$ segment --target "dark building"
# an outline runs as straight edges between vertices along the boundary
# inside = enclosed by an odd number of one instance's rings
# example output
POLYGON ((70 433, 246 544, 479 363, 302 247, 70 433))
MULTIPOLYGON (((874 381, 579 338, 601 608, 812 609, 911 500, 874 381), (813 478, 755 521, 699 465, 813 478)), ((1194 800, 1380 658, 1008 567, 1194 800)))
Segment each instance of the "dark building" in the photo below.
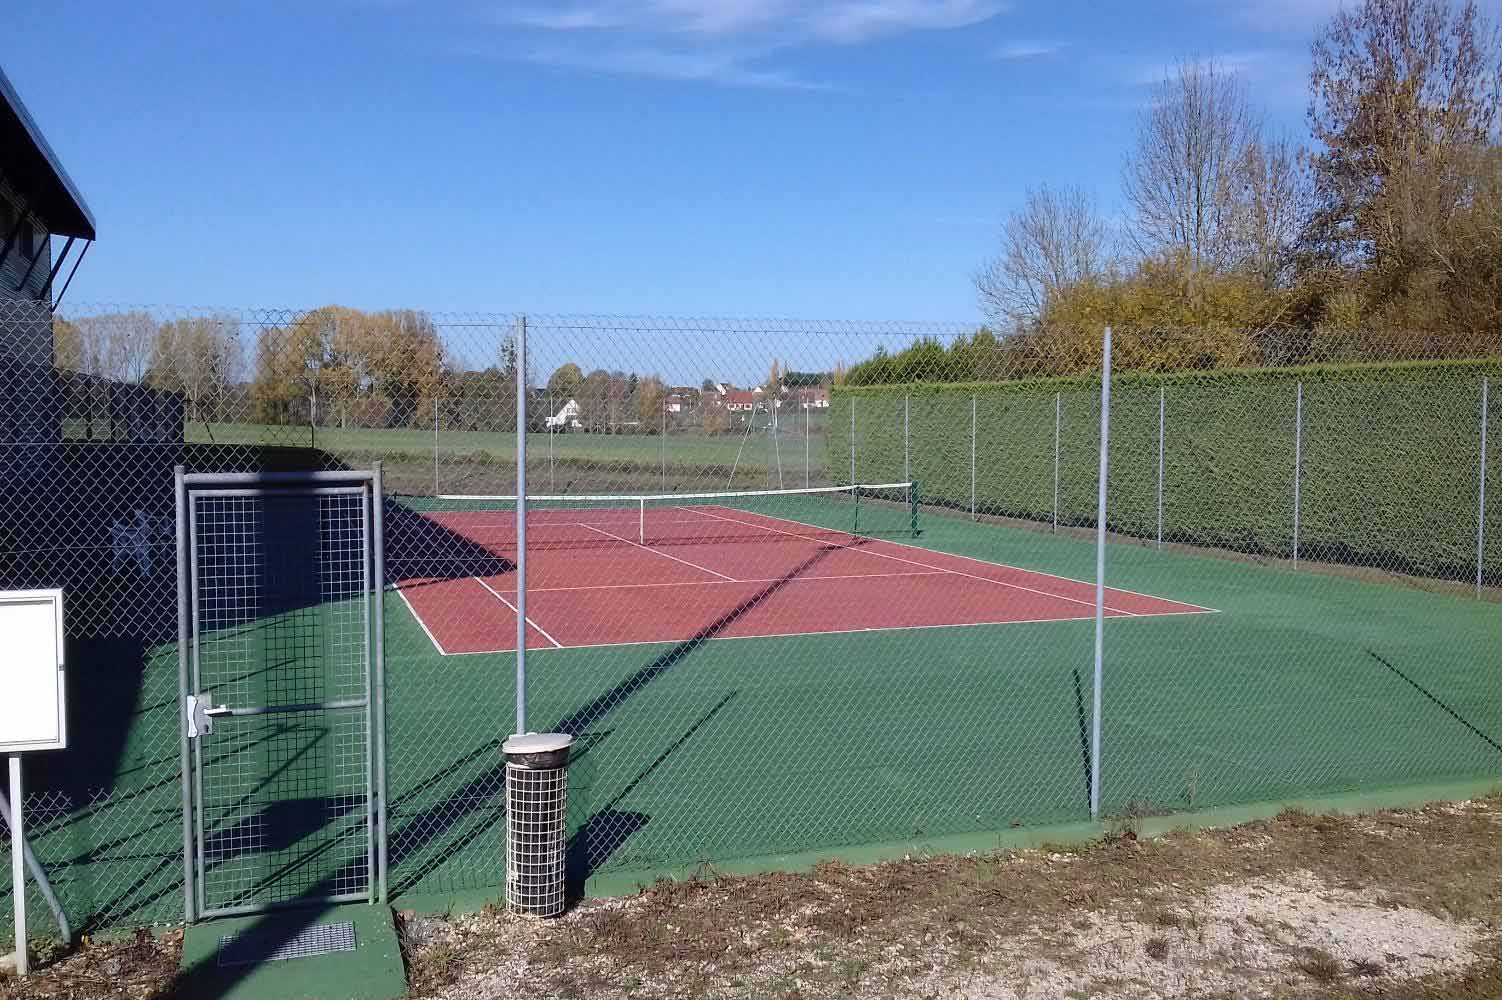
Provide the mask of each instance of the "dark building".
POLYGON ((0 69, 0 348, 25 364, 51 363, 51 312, 96 234, 93 215, 4 72, 0 69), (54 237, 65 241, 54 253, 54 237))

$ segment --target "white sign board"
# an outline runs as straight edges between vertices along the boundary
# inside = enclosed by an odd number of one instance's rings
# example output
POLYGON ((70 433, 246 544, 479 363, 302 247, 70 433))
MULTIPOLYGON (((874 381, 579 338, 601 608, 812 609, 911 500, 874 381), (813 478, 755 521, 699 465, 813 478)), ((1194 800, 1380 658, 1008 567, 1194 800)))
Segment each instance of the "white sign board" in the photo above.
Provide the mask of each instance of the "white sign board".
POLYGON ((5 696, 0 698, 0 754, 66 748, 66 708, 63 615, 63 595, 61 590, 33 591, 0 591, 0 686, 5 696))

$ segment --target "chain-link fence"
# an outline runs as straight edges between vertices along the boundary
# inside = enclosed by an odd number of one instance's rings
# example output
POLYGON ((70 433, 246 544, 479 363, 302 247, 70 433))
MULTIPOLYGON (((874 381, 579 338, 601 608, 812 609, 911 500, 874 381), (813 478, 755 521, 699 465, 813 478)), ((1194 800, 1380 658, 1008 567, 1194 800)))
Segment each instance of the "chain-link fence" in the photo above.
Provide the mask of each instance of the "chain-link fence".
MULTIPOLYGON (((173 473, 364 469, 381 462, 384 479, 387 846, 394 895, 503 887, 505 738, 514 728, 519 608, 527 648, 527 726, 576 736, 568 854, 574 892, 705 862, 760 863, 872 844, 925 842, 1089 817, 1091 772, 1099 767, 1102 813, 1159 812, 1492 778, 1502 760, 1501 682, 1487 664, 1502 630, 1493 600, 1502 576, 1502 531, 1483 439, 1496 437, 1498 360, 1465 338, 1120 331, 1112 377, 1100 759, 1092 703, 1101 405, 1101 332, 1001 337, 953 325, 462 315, 401 311, 238 312, 72 307, 67 317, 12 303, 0 317, 0 516, 4 587, 63 587, 67 594, 73 747, 29 761, 32 842, 77 927, 174 919, 182 914, 181 723, 173 473), (517 453, 526 444, 526 588, 518 588, 517 453)), ((244 842, 273 852, 271 815, 244 842)))

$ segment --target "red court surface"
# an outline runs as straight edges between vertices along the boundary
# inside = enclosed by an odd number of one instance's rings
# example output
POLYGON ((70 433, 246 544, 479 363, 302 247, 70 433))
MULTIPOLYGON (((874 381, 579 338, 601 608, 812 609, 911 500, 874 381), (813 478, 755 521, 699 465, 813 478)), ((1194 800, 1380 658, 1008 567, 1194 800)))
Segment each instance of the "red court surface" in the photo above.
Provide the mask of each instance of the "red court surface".
MULTIPOLYGON (((528 515, 527 649, 573 648, 623 644, 1077 620, 1094 616, 1094 584, 916 547, 884 538, 857 536, 729 507, 690 507, 647 510, 644 545, 637 512, 617 510, 547 510, 528 515)), ((516 631, 516 578, 508 571, 497 575, 405 579, 397 589, 440 652, 446 655, 514 651, 516 631)), ((510 559, 516 552, 512 514, 466 512, 427 515, 431 521, 479 550, 510 559)), ((1209 613, 1210 609, 1117 589, 1106 589, 1106 616, 1135 617, 1209 613)))

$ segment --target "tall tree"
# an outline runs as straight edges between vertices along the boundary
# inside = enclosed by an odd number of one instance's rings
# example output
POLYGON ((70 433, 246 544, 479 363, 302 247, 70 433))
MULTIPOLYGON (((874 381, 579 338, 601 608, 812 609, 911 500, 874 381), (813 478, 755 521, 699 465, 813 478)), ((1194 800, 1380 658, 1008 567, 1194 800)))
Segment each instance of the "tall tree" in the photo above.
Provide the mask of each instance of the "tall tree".
POLYGON ((55 367, 72 371, 86 371, 85 347, 81 330, 78 325, 58 315, 53 316, 53 362, 55 367))
POLYGON ((644 433, 657 434, 663 429, 666 413, 666 391, 664 383, 660 377, 654 375, 639 379, 634 398, 637 418, 644 433))
POLYGON ((1267 156, 1261 153, 1263 125, 1259 116, 1253 111, 1240 78, 1214 60, 1188 59, 1183 60, 1154 89, 1151 105, 1139 118, 1136 139, 1123 167, 1123 192, 1135 215, 1130 236, 1143 256, 1173 256, 1187 261, 1191 269, 1226 272, 1242 266, 1252 256, 1249 229, 1253 185, 1249 172, 1266 166, 1267 156))
POLYGON ((153 386, 182 394, 187 408, 187 419, 195 421, 220 420, 231 388, 240 377, 239 321, 233 317, 194 317, 166 322, 159 327, 156 334, 147 381, 153 386))
POLYGON ((1414 262, 1408 246, 1414 233, 1439 228, 1462 200, 1468 180, 1457 173, 1469 148, 1489 143, 1498 122, 1502 47, 1497 30, 1472 0, 1453 6, 1446 0, 1363 0, 1336 13, 1313 44, 1308 125, 1319 148, 1311 157, 1319 206, 1310 233, 1317 246, 1336 263, 1375 266, 1378 271, 1404 270, 1414 262), (1447 182, 1435 192, 1435 178, 1447 182))
POLYGON ((584 383, 584 375, 579 366, 572 362, 567 362, 557 368, 548 379, 547 387, 549 395, 553 398, 558 406, 562 406, 567 400, 578 396, 584 383))
POLYGON ((1028 190, 1023 207, 1011 214, 1003 226, 1001 253, 984 264, 974 280, 984 308, 994 319, 1008 326, 1037 320, 1051 296, 1063 288, 1101 273, 1109 252, 1106 227, 1089 195, 1079 188, 1054 189, 1046 185, 1028 190))

